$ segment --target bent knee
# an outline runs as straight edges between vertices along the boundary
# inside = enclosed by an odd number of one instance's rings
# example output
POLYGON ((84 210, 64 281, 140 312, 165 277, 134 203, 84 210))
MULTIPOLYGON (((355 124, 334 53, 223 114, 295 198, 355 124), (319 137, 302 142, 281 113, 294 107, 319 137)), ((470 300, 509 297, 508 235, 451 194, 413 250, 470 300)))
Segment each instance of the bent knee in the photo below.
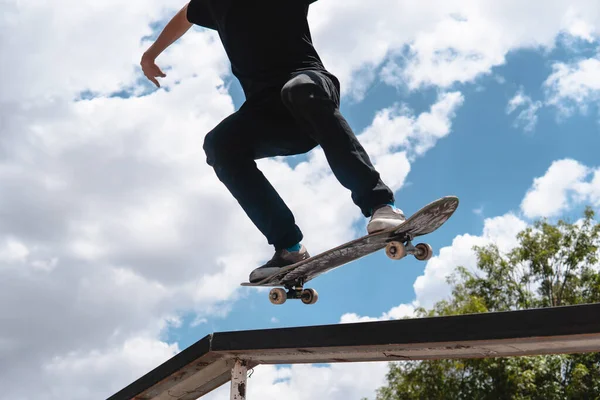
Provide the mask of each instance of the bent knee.
POLYGON ((211 130, 205 137, 203 147, 206 156, 206 160, 207 164, 214 167, 216 163, 226 159, 227 154, 231 152, 230 146, 227 140, 223 131, 215 130, 211 130))
POLYGON ((203 145, 203 149, 206 156, 206 161, 208 165, 213 166, 214 166, 215 160, 215 153, 216 149, 214 136, 213 131, 211 131, 205 136, 203 145))
POLYGON ((204 139, 203 149, 205 153, 207 164, 211 166, 230 164, 239 162, 243 158, 251 157, 251 152, 250 148, 233 135, 229 132, 225 130, 216 129, 209 132, 204 139))

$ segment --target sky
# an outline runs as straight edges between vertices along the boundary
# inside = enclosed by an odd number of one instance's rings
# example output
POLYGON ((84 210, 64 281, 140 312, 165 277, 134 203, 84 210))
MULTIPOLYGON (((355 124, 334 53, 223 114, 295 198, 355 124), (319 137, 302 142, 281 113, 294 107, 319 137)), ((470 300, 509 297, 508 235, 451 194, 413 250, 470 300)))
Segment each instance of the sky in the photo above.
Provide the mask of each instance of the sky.
MULTIPOLYGON (((239 286, 253 269, 270 258, 273 251, 208 166, 202 148, 204 135, 243 104, 244 98, 216 34, 195 26, 156 60, 166 73, 159 90, 146 80, 138 66, 142 53, 184 2, 172 0, 82 2, 71 0, 4 0, 0 2, 0 346, 0 386, 6 399, 104 399, 208 334, 223 331, 397 319, 413 315, 415 306, 431 307, 451 293, 445 279, 458 266, 476 269, 473 246, 495 243, 505 252, 515 245, 515 235, 538 218, 579 218, 586 204, 600 210, 600 3, 596 0, 454 0, 380 0, 376 2, 319 0, 310 7, 309 19, 316 47, 326 67, 342 81, 342 111, 407 216, 441 196, 454 195, 460 198, 459 210, 441 229, 422 239, 433 246, 435 257, 424 263, 411 258, 393 262, 381 251, 315 279, 310 285, 320 293, 319 303, 309 306, 290 301, 279 307, 269 303, 266 290, 239 286)), ((310 253, 315 254, 365 234, 367 222, 330 170, 319 147, 306 155, 262 160, 257 163, 294 212, 310 253)), ((248 398, 275 399, 326 398, 332 400, 374 398, 376 389, 385 383, 386 363, 257 367, 249 382, 248 398)), ((227 384, 204 398, 211 400, 228 399, 227 384)))

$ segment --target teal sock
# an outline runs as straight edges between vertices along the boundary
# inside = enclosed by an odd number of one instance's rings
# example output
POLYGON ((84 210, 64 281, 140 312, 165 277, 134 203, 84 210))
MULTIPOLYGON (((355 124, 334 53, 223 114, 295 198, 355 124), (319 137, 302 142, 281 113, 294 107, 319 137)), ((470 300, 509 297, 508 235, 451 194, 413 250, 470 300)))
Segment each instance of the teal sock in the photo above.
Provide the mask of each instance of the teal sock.
POLYGON ((287 251, 292 252, 296 252, 300 250, 301 248, 300 242, 290 247, 286 248, 287 251))

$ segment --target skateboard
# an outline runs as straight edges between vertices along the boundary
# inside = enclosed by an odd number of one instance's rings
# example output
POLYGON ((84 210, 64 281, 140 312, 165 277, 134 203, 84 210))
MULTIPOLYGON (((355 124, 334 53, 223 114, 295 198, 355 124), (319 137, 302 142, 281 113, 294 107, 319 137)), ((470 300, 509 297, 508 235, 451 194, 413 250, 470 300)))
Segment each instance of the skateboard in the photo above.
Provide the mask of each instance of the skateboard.
POLYGON ((241 286, 276 287, 270 291, 269 298, 272 304, 282 304, 288 299, 299 299, 305 304, 315 304, 318 299, 318 293, 313 289, 304 289, 305 284, 320 275, 352 261, 356 260, 384 248, 388 257, 394 260, 399 260, 411 254, 418 260, 425 261, 430 259, 434 253, 432 247, 427 243, 411 244, 414 238, 431 233, 443 225, 452 215, 458 207, 459 201, 456 196, 445 196, 425 206, 411 216, 399 226, 380 231, 358 238, 294 264, 282 268, 274 274, 255 283, 245 282, 241 286))

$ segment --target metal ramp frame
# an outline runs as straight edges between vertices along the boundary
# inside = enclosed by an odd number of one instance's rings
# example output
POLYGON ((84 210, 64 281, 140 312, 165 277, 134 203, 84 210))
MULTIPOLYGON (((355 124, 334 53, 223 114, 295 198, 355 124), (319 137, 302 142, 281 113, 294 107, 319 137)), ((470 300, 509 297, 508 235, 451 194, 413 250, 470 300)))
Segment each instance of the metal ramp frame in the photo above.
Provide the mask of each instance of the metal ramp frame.
POLYGON ((600 352, 600 303, 570 306, 490 313, 359 323, 214 333, 205 337, 107 399, 112 400, 194 400, 231 381, 231 399, 242 400, 246 398, 247 370, 261 364, 334 363, 348 362, 475 358, 600 352))

